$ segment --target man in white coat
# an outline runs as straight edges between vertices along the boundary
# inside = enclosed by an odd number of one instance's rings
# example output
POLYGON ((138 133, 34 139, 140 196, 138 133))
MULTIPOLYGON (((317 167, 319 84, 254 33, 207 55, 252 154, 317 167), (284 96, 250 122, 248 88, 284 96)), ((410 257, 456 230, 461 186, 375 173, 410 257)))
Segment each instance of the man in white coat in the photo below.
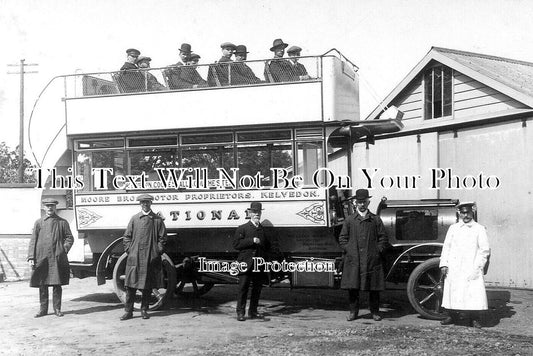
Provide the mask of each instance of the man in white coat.
MULTIPOLYGON (((457 206, 459 214, 459 222, 450 226, 445 239, 440 261, 441 273, 445 276, 442 306, 451 311, 468 313, 472 327, 480 328, 479 311, 487 309, 487 298, 484 283, 483 273, 484 267, 490 253, 489 245, 485 227, 473 220, 474 215, 475 203, 462 203, 457 206)), ((450 313, 445 320, 441 321, 442 325, 452 324, 454 321, 450 313)))

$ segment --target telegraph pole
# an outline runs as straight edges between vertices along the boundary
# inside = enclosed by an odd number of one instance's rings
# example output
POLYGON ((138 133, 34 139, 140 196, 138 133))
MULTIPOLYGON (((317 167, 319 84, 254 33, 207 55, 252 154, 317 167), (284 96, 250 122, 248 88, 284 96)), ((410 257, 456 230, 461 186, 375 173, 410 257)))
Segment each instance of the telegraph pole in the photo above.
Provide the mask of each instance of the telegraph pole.
POLYGON ((19 183, 24 183, 24 73, 37 73, 37 71, 26 71, 23 69, 27 66, 36 66, 39 64, 25 64, 25 59, 21 59, 19 64, 8 64, 8 66, 20 66, 20 72, 8 72, 8 74, 20 74, 20 121, 19 144, 19 156, 18 179, 19 183))

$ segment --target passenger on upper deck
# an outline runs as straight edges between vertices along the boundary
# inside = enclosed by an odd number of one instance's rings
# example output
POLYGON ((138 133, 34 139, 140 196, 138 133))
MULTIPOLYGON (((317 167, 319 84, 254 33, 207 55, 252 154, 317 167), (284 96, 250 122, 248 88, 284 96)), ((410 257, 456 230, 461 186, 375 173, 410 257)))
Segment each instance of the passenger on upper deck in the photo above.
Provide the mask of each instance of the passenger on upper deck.
POLYGON ((235 61, 236 63, 232 65, 231 76, 231 83, 229 83, 233 85, 246 84, 252 84, 261 82, 261 80, 255 76, 253 71, 247 64, 243 63, 247 57, 247 49, 245 45, 237 45, 235 52, 235 61))
POLYGON ((144 82, 144 76, 138 71, 138 67, 135 63, 140 54, 140 51, 136 49, 131 48, 126 50, 127 56, 127 60, 121 68, 121 72, 115 74, 114 78, 119 88, 120 92, 125 93, 134 92, 138 92, 143 91, 145 87, 144 82))
POLYGON ((273 41, 273 45, 270 49, 270 51, 274 52, 274 58, 266 63, 264 72, 265 78, 268 82, 282 82, 291 80, 291 73, 292 69, 291 65, 289 61, 282 58, 285 52, 285 48, 289 45, 286 43, 284 43, 282 39, 276 39, 273 41))
POLYGON ((302 49, 297 46, 291 46, 287 51, 290 58, 289 59, 292 69, 291 73, 293 81, 305 80, 309 80, 310 78, 306 69, 304 65, 298 62, 302 49))
POLYGON ((167 88, 158 82, 157 78, 153 74, 149 72, 151 58, 146 56, 138 56, 136 63, 140 69, 147 69, 141 72, 143 74, 145 81, 144 79, 145 90, 150 91, 157 91, 166 90, 167 88))
POLYGON ((162 71, 166 79, 167 83, 170 89, 180 89, 186 87, 181 83, 180 76, 181 72, 181 68, 187 61, 188 56, 192 53, 191 45, 187 43, 182 43, 179 49, 179 56, 180 60, 176 64, 172 65, 167 69, 162 71))
POLYGON ((219 61, 209 67, 208 82, 210 86, 225 86, 229 85, 229 80, 230 74, 228 62, 233 62, 231 57, 236 49, 236 45, 230 42, 225 42, 221 44, 222 56, 219 61))
POLYGON ((129 70, 136 69, 138 68, 136 64, 135 63, 140 54, 140 51, 136 49, 132 48, 126 50, 127 56, 126 62, 124 63, 120 69, 121 70, 129 70))
POLYGON ((193 53, 187 58, 186 66, 181 68, 181 73, 180 78, 182 83, 188 85, 185 87, 190 88, 207 87, 207 81, 203 79, 196 69, 200 58, 201 58, 199 54, 193 53))

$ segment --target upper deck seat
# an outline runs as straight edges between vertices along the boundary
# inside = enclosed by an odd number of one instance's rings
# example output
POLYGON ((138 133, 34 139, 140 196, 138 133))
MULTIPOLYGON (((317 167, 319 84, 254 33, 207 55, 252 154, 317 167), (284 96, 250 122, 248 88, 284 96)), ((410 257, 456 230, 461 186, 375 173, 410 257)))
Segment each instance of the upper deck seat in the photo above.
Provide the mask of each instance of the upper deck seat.
POLYGON ((125 71, 115 72, 111 74, 114 81, 116 83, 120 93, 124 93, 141 92, 146 90, 145 76, 141 72, 132 70, 134 71, 125 71))

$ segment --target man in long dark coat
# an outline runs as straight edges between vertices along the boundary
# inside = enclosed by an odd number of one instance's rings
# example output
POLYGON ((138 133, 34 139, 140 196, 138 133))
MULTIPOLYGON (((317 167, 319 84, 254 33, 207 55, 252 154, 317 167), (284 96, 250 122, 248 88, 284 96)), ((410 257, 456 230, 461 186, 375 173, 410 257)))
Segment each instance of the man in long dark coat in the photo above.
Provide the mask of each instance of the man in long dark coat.
POLYGON ((41 317, 47 315, 49 302, 49 286, 53 286, 53 306, 55 315, 59 317, 63 316, 61 309, 62 285, 69 285, 70 268, 67 254, 73 243, 73 237, 69 225, 67 221, 57 216, 56 211, 57 200, 49 198, 42 201, 46 215, 35 222, 29 246, 28 257, 28 261, 32 269, 32 274, 30 280, 30 287, 39 287, 40 310, 34 317, 41 317))
POLYGON ((286 43, 284 43, 282 39, 276 39, 273 41, 273 45, 270 49, 270 51, 274 52, 274 58, 265 64, 264 74, 266 82, 282 82, 291 81, 291 73, 292 69, 291 65, 289 61, 283 58, 285 52, 285 48, 289 45, 286 43))
POLYGON ((138 67, 136 64, 136 60, 140 55, 140 51, 134 48, 126 49, 127 59, 120 69, 120 72, 115 73, 115 78, 119 87, 120 91, 125 93, 136 92, 140 92, 145 90, 144 79, 143 75, 138 71, 138 67))
POLYGON ((192 52, 192 48, 190 44, 186 43, 182 43, 179 49, 179 56, 180 60, 175 64, 169 67, 169 68, 163 71, 167 79, 167 83, 170 89, 180 89, 188 87, 184 86, 180 79, 182 66, 184 66, 192 52))
POLYGON ((147 312, 152 289, 158 287, 159 274, 162 266, 161 258, 167 238, 165 225, 162 218, 151 210, 151 204, 154 198, 150 195, 144 194, 136 198, 140 203, 142 210, 131 218, 123 237, 125 250, 128 256, 126 264, 125 277, 126 296, 125 313, 120 319, 125 320, 133 318, 133 307, 135 296, 137 289, 142 290, 141 311, 141 315, 143 319, 148 319, 149 317, 147 312))
POLYGON ((248 52, 245 45, 237 45, 235 53, 235 64, 232 65, 231 80, 231 85, 253 84, 262 82, 261 80, 255 76, 255 74, 251 68, 245 63, 242 61, 246 61, 248 52))
POLYGON ((230 71, 230 63, 234 62, 231 58, 233 54, 236 49, 236 45, 230 42, 225 42, 221 44, 222 57, 217 62, 209 67, 208 78, 208 84, 211 86, 228 86, 229 84, 231 74, 230 71))
POLYGON ((306 69, 304 65, 298 62, 301 54, 302 49, 298 46, 291 46, 287 51, 289 57, 289 61, 291 65, 291 81, 309 80, 310 78, 306 69))
POLYGON ((233 244, 234 248, 239 251, 237 262, 245 262, 247 266, 246 272, 239 274, 239 283, 236 312, 238 321, 245 321, 245 313, 248 290, 251 283, 252 288, 248 313, 249 319, 260 319, 264 316, 258 313, 258 306, 263 282, 265 281, 266 275, 264 271, 254 271, 254 266, 253 257, 259 257, 266 259, 271 247, 271 241, 260 222, 262 210, 262 204, 259 202, 252 202, 249 210, 250 214, 250 221, 238 227, 235 233, 233 244))
POLYGON ((344 257, 341 289, 347 289, 349 293, 349 303, 350 313, 347 320, 351 321, 357 319, 359 308, 359 290, 369 291, 369 308, 375 322, 381 320, 379 312, 379 292, 385 289, 384 270, 382 260, 382 255, 388 247, 388 240, 382 219, 368 210, 369 198, 369 192, 365 189, 358 189, 354 197, 355 213, 347 218, 343 225, 339 237, 339 243, 345 254, 344 257))

